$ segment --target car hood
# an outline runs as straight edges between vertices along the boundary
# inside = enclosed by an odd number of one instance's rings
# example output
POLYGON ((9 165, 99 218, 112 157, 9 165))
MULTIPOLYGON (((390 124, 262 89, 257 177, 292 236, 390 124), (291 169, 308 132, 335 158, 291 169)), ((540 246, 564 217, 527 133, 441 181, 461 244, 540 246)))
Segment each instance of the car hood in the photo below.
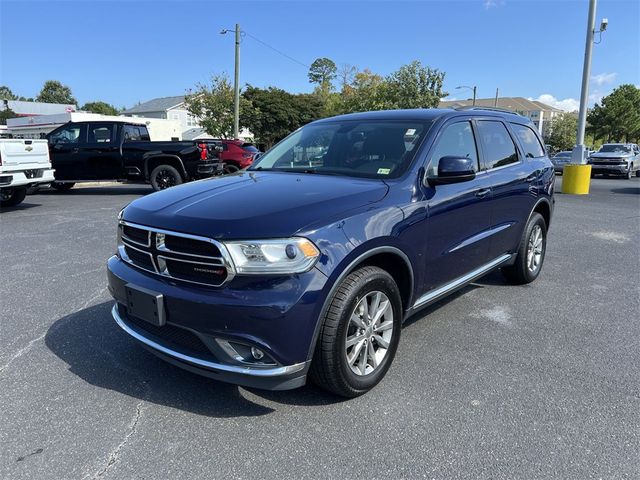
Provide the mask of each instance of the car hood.
POLYGON ((631 153, 613 152, 597 152, 599 153, 594 153, 590 155, 590 158, 629 158, 633 156, 631 153))
POLYGON ((280 172, 242 172, 237 174, 209 179, 190 183, 148 195, 134 201, 125 208, 123 215, 124 220, 152 227, 220 239, 242 239, 288 237, 302 230, 305 226, 359 207, 379 201, 386 195, 389 187, 381 180, 356 179, 346 177, 280 172))

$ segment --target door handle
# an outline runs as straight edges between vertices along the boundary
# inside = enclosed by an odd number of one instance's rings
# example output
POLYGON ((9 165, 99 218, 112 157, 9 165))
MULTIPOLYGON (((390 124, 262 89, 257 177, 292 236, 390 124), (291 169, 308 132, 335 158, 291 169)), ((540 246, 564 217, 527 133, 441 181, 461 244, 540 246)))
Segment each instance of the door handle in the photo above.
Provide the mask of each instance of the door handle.
POLYGON ((491 191, 491 189, 489 188, 485 188, 478 190, 475 194, 475 196, 479 198, 483 198, 488 195, 491 191))
POLYGON ((530 182, 534 181, 537 177, 538 176, 537 172, 534 173, 525 178, 525 182, 530 182))

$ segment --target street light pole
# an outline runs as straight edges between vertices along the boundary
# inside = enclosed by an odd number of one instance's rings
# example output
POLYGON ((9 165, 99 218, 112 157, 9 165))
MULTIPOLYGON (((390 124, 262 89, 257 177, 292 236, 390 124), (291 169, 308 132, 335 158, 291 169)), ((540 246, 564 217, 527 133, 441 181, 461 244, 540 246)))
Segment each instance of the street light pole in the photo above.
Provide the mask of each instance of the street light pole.
POLYGON ((586 160, 584 140, 586 123, 588 94, 589 80, 590 76, 594 34, 595 30, 595 20, 597 0, 590 0, 587 27, 581 90, 581 93, 576 144, 572 153, 572 163, 579 164, 585 164, 586 160))
POLYGON ((234 86, 234 138, 239 139, 239 80, 240 56, 240 28, 239 24, 235 24, 235 63, 234 86))
POLYGON ((478 87, 474 86, 473 87, 464 85, 462 86, 458 86, 454 88, 457 89, 464 89, 462 88, 468 89, 473 91, 473 101, 472 105, 475 106, 476 104, 476 94, 477 88, 478 87))

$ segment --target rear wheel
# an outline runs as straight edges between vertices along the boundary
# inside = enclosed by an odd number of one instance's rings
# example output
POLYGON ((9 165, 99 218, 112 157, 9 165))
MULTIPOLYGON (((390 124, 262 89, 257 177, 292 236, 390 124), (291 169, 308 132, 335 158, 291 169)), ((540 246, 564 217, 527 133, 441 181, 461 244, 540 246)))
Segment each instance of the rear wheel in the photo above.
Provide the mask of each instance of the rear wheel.
POLYGON ((546 238, 547 230, 546 223, 543 217, 537 213, 533 213, 524 231, 516 256, 515 262, 512 266, 501 268, 502 272, 509 281, 514 284, 525 284, 534 281, 540 273, 546 252, 546 238))
POLYGON ((74 187, 75 183, 71 182, 64 182, 66 183, 58 182, 53 182, 51 185, 53 188, 61 192, 65 192, 70 190, 70 189, 74 187))
POLYGON ((160 165, 155 167, 151 173, 150 180, 154 191, 163 190, 183 183, 183 180, 180 174, 176 168, 170 165, 160 165))
POLYGON ((338 287, 324 316, 310 371, 310 379, 323 389, 345 397, 354 397, 364 394, 381 381, 389 368, 395 355, 400 337, 402 308, 399 290, 393 278, 385 271, 377 267, 368 266, 359 269, 347 276, 338 287))
POLYGON ((635 175, 634 174, 632 166, 629 166, 628 171, 626 175, 627 180, 628 179, 633 179, 631 178, 635 175))
POLYGON ((239 171, 240 169, 237 165, 230 163, 224 163, 223 170, 224 174, 231 174, 239 171))
POLYGON ((27 188, 10 188, 6 189, 0 189, 0 206, 5 207, 10 207, 15 206, 19 204, 25 199, 27 192, 27 188))

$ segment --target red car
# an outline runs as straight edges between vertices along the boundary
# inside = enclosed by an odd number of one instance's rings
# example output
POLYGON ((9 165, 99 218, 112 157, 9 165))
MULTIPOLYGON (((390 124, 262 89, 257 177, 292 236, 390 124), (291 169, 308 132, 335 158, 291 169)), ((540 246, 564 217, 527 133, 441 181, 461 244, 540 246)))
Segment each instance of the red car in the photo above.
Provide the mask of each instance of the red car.
POLYGON ((223 140, 217 140, 222 143, 223 150, 219 153, 219 157, 222 161, 224 165, 224 173, 229 174, 248 167, 252 164, 255 156, 260 152, 252 143, 248 143, 241 140, 221 139, 223 140))

